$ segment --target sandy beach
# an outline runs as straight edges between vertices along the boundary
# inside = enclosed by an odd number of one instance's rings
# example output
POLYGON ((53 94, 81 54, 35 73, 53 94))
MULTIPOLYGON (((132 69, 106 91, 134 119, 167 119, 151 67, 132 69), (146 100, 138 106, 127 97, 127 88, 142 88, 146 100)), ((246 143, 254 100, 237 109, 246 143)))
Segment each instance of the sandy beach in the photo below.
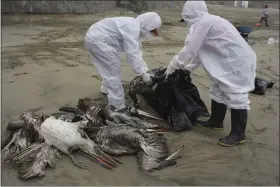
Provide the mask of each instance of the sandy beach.
MULTIPOLYGON (((275 82, 274 87, 268 90, 264 96, 250 94, 251 108, 249 112, 247 130, 246 129, 247 140, 246 144, 230 148, 222 147, 216 143, 219 138, 228 135, 230 128, 230 110, 228 110, 225 120, 225 130, 220 132, 214 132, 196 127, 191 131, 177 133, 171 132, 165 134, 172 152, 184 144, 186 146, 182 158, 178 160, 177 165, 148 174, 143 173, 138 170, 135 156, 124 156, 119 158, 125 163, 114 171, 105 170, 81 154, 75 154, 78 160, 84 162, 91 170, 84 170, 76 167, 67 156, 63 156, 54 169, 47 168, 45 177, 27 181, 20 180, 16 169, 6 164, 2 164, 1 171, 2 185, 92 185, 122 185, 160 186, 173 185, 279 185, 279 44, 268 45, 267 41, 270 36, 279 39, 279 10, 270 10, 269 27, 262 26, 249 35, 249 43, 257 54, 257 76, 275 82)), ((83 39, 88 28, 95 22, 105 17, 118 16, 137 16, 120 8, 109 12, 91 15, 2 15, 2 108, 1 129, 2 141, 6 134, 6 129, 8 121, 18 119, 21 113, 28 109, 37 109, 41 112, 48 113, 57 111, 60 106, 65 105, 75 106, 79 98, 89 97, 101 102, 107 102, 100 92, 101 80, 84 46, 83 39)), ((167 66, 172 58, 183 46, 185 38, 190 29, 180 22, 181 16, 181 9, 163 9, 161 10, 153 10, 160 14, 163 23, 160 33, 161 37, 157 41, 143 43, 144 58, 150 69, 160 66, 167 66)), ((209 12, 224 17, 237 24, 253 26, 259 19, 259 9, 247 9, 217 6, 209 6, 209 12)), ((210 103, 209 90, 211 83, 205 71, 201 67, 192 74, 192 78, 200 93, 202 99, 210 111, 210 103)), ((125 56, 122 56, 123 78, 124 86, 135 77, 131 68, 125 61, 125 56)), ((141 110, 146 110, 147 106, 144 101, 141 105, 141 110)))

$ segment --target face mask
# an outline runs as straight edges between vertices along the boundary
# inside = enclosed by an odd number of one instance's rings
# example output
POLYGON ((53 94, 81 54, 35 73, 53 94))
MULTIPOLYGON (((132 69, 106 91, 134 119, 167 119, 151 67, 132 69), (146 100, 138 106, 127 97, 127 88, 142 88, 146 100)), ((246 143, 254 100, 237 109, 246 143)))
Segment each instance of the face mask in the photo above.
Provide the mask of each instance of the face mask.
POLYGON ((142 37, 141 35, 141 41, 151 41, 156 40, 156 36, 150 32, 146 32, 145 35, 144 33, 142 37))

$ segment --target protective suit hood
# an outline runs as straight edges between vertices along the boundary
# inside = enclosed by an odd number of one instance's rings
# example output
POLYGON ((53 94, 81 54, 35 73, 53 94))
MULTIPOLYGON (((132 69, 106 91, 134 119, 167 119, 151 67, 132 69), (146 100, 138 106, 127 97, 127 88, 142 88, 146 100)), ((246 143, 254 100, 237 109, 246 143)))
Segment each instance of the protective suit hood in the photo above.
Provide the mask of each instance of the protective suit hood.
POLYGON ((140 15, 136 18, 140 23, 140 36, 144 36, 146 34, 150 31, 154 30, 155 29, 159 29, 161 26, 161 19, 159 15, 157 13, 153 12, 148 12, 140 15))
POLYGON ((200 20, 204 15, 208 14, 208 10, 206 5, 205 2, 206 1, 186 1, 186 2, 183 8, 182 13, 182 17, 187 24, 191 25, 200 20))

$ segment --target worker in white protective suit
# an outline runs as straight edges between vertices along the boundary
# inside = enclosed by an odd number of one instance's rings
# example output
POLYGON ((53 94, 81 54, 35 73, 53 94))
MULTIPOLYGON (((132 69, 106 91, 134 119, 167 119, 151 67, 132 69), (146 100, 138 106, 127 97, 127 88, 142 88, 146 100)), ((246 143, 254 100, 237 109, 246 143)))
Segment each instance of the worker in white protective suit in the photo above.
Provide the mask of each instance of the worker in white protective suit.
POLYGON ((137 76, 142 76, 143 81, 148 84, 152 83, 150 76, 147 72, 149 70, 142 56, 142 47, 140 39, 149 40, 159 35, 157 30, 161 25, 161 18, 156 12, 150 12, 139 15, 136 19, 131 17, 122 17, 106 18, 92 25, 89 29, 84 39, 86 48, 88 49, 93 59, 93 63, 96 67, 103 80, 101 87, 101 93, 106 94, 110 105, 115 107, 115 111, 123 111, 126 109, 124 93, 121 77, 122 73, 120 62, 119 52, 124 52, 127 56, 127 63, 132 66, 133 70, 137 76))
POLYGON ((248 93, 254 89, 254 82, 256 74, 256 55, 253 50, 241 36, 235 27, 229 22, 221 17, 209 14, 207 7, 204 1, 187 1, 183 8, 182 14, 183 18, 188 25, 191 25, 189 34, 186 38, 184 47, 178 54, 174 56, 166 71, 166 76, 173 73, 177 69, 185 69, 191 72, 201 64, 212 79, 213 83, 209 93, 212 100, 211 105, 211 118, 207 121, 198 121, 199 127, 206 127, 214 129, 222 129, 227 107, 231 108, 231 133, 226 137, 219 139, 218 143, 225 146, 231 146, 245 142, 245 131, 247 123, 247 111, 250 109, 249 104, 248 93), (190 62, 186 66, 184 62, 190 62))

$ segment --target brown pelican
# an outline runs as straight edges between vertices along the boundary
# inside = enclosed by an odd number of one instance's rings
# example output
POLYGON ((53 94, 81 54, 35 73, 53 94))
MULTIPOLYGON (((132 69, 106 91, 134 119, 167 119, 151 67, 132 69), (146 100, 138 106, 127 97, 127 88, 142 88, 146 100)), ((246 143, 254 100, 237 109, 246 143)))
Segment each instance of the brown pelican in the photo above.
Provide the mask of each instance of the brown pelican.
POLYGON ((145 129, 137 128, 126 125, 117 124, 113 124, 110 121, 110 125, 102 127, 101 128, 90 133, 89 136, 96 144, 98 144, 103 151, 111 155, 117 155, 137 154, 139 169, 143 171, 150 171, 167 167, 176 164, 175 160, 184 148, 183 146, 173 154, 169 157, 168 147, 165 139, 163 135, 154 132, 150 132, 145 129))
POLYGON ((31 142, 27 141, 27 137, 25 131, 22 129, 17 129, 17 130, 9 132, 9 134, 7 138, 2 142, 1 149, 1 159, 2 161, 6 161, 7 159, 8 158, 15 153, 29 146, 31 142))
MULTIPOLYGON (((176 164, 175 160, 185 146, 183 146, 169 157, 168 147, 164 136, 158 133, 166 130, 164 128, 154 124, 149 123, 138 118, 131 116, 127 113, 121 113, 113 111, 110 105, 107 105, 103 108, 99 105, 95 103, 90 99, 88 98, 79 100, 78 108, 88 115, 87 119, 94 119, 98 118, 106 121, 101 126, 94 123, 87 123, 84 127, 85 132, 88 134, 89 138, 93 140, 102 150, 110 155, 115 155, 115 156, 131 154, 137 154, 139 167, 143 171, 150 171, 167 167, 171 165, 176 164)), ((75 109, 61 109, 59 110, 70 111, 75 111, 75 109)))
POLYGON ((54 167, 61 156, 60 151, 54 147, 49 145, 46 143, 35 143, 20 151, 9 157, 9 160, 15 162, 18 166, 19 164, 19 177, 24 180, 31 178, 36 176, 41 177, 45 175, 44 170, 47 166, 54 167))
POLYGON ((144 93, 148 93, 154 90, 154 89, 157 85, 158 82, 163 81, 165 77, 164 75, 160 76, 155 76, 155 72, 159 71, 160 70, 164 68, 154 68, 156 69, 149 70, 148 73, 152 75, 151 78, 153 82, 154 83, 150 86, 146 86, 148 85, 143 81, 141 76, 138 76, 136 77, 129 83, 128 88, 128 93, 132 100, 133 100, 134 104, 135 107, 138 108, 140 107, 140 101, 139 97, 137 97, 138 94, 142 95, 144 93))
MULTIPOLYGON (((65 112, 71 112, 80 115, 82 112, 85 117, 83 117, 90 121, 91 125, 87 126, 88 128, 93 127, 101 127, 106 125, 111 122, 110 121, 115 123, 116 124, 125 124, 129 125, 133 127, 142 128, 146 128, 150 129, 157 128, 164 128, 154 124, 152 124, 132 115, 138 115, 138 111, 139 111, 134 108, 129 107, 129 111, 128 109, 125 113, 116 112, 112 110, 110 105, 105 106, 95 103, 92 99, 88 98, 83 98, 85 99, 79 99, 79 101, 77 107, 79 109, 68 107, 62 107, 58 110, 65 112)), ((156 119, 163 120, 158 117, 154 116, 143 111, 140 111, 141 112, 140 114, 156 119)))
POLYGON ((5 143, 2 152, 2 158, 7 161, 12 161, 20 166, 19 176, 23 179, 44 175, 44 169, 48 166, 54 167, 61 153, 68 155, 76 165, 82 168, 86 168, 83 164, 76 161, 72 153, 76 150, 80 150, 91 156, 94 161, 105 168, 112 169, 118 166, 122 162, 108 155, 138 154, 138 163, 142 171, 151 171, 155 169, 160 169, 176 163, 175 160, 184 147, 182 147, 168 158, 168 148, 164 136, 157 133, 166 130, 157 125, 149 123, 125 113, 120 113, 112 111, 110 106, 103 106, 95 103, 90 99, 80 99, 78 105, 78 109, 66 107, 60 109, 67 112, 61 112, 48 115, 40 115, 34 112, 28 111, 21 116, 21 121, 14 123, 10 123, 8 127, 13 133, 5 143))
POLYGON ((43 122, 44 118, 44 117, 37 114, 31 110, 28 110, 22 114, 19 121, 9 123, 7 129, 10 131, 8 136, 1 146, 2 152, 1 150, 1 155, 2 161, 4 161, 13 154, 20 151, 25 148, 29 146, 31 143, 35 143, 37 141, 42 141, 39 136, 35 129, 43 122))
POLYGON ((94 125, 95 126, 100 127, 104 125, 104 119, 103 108, 104 106, 93 101, 93 100, 89 98, 85 98, 83 99, 79 99, 78 103, 77 108, 82 111, 87 119, 91 121, 94 125))
POLYGON ((91 156, 97 163, 104 162, 103 164, 110 168, 117 166, 114 160, 110 157, 106 158, 101 158, 104 156, 95 143, 87 137, 86 133, 81 129, 86 125, 87 121, 81 121, 73 123, 64 121, 59 119, 57 119, 51 116, 45 120, 42 124, 40 129, 40 133, 44 139, 46 143, 55 147, 68 156, 72 159, 73 163, 82 168, 86 168, 82 164, 77 162, 72 154, 72 152, 79 149, 84 152, 91 156))
POLYGON ((87 98, 83 98, 85 99, 79 99, 77 106, 77 108, 67 107, 61 107, 59 110, 63 112, 70 113, 76 117, 71 120, 74 121, 77 119, 77 121, 82 120, 87 120, 91 122, 93 127, 94 126, 97 127, 101 127, 105 125, 104 122, 105 118, 104 117, 103 110, 104 106, 97 103, 92 100, 93 99, 87 98))
POLYGON ((149 129, 160 128, 164 128, 154 124, 150 123, 133 116, 131 116, 125 113, 122 113, 116 112, 112 110, 110 105, 106 105, 103 110, 106 120, 108 120, 115 123, 116 124, 126 124, 132 127, 138 128, 149 129))
MULTIPOLYGON (((115 156, 130 154, 137 154, 139 167, 143 171, 151 171, 156 169, 160 169, 176 164, 175 160, 184 148, 184 145, 173 154, 169 156, 168 148, 166 140, 162 134, 156 133, 167 130, 157 125, 146 122, 136 117, 130 116, 129 114, 116 112, 111 109, 110 105, 106 105, 103 110, 99 110, 99 114, 94 109, 92 112, 88 112, 88 115, 96 118, 99 116, 100 118, 105 117, 105 122, 102 127, 96 128, 95 124, 89 123, 86 126, 84 130, 88 135, 102 150, 110 155, 117 155, 115 156), (90 128, 93 124, 94 128, 90 128), (90 131, 86 130, 90 129, 90 131)), ((87 98, 87 102, 83 102, 87 107, 78 107, 86 113, 90 108, 97 108, 95 104, 87 98)))
MULTIPOLYGON (((14 125, 15 132, 13 136, 3 149, 2 154, 4 153, 3 161, 13 161, 20 166, 19 176, 23 179, 27 179, 31 177, 44 175, 43 170, 48 165, 54 167, 55 159, 59 152, 61 152, 69 156, 72 160, 74 164, 82 168, 87 168, 81 163, 77 162, 72 153, 74 151, 79 149, 91 156, 94 161, 104 167, 111 169, 117 167, 117 160, 112 158, 100 150, 94 142, 90 140, 82 129, 88 122, 84 120, 73 123, 58 119, 53 116, 42 116, 30 111, 26 111, 21 117, 24 123, 24 126, 14 125), (15 128, 18 126, 19 129, 15 128)), ((58 118, 66 118, 63 114, 58 118)))

